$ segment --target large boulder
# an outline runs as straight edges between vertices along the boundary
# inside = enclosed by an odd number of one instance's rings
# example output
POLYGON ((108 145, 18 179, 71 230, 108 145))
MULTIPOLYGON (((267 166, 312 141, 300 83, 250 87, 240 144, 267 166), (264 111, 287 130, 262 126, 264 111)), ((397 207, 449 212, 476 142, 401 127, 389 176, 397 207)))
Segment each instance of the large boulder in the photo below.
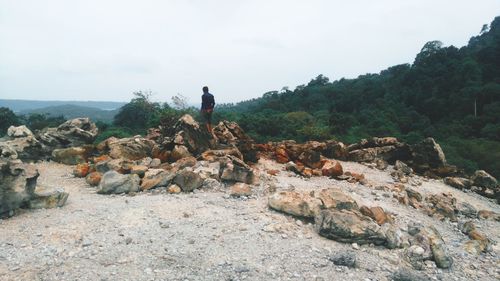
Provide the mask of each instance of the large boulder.
POLYGON ((268 203, 269 207, 275 210, 283 212, 297 217, 314 218, 319 212, 322 204, 321 200, 314 196, 314 192, 310 193, 306 193, 293 191, 283 191, 272 194, 268 199, 268 203))
POLYGON ((423 172, 429 170, 442 168, 447 166, 447 162, 444 154, 439 144, 432 138, 427 138, 411 147, 411 163, 414 169, 419 172, 423 172))
POLYGON ((55 128, 45 128, 38 136, 41 142, 46 146, 53 149, 56 148, 62 148, 80 146, 93 143, 98 133, 98 129, 95 123, 91 122, 89 118, 76 118, 67 121, 55 128))
POLYGON ((369 139, 363 139, 358 143, 352 144, 347 147, 348 154, 348 158, 350 161, 361 162, 373 162, 379 159, 392 163, 398 160, 405 160, 409 158, 410 154, 408 145, 400 142, 395 138, 391 137, 385 137, 381 138, 376 137, 369 139))
POLYGON ((53 208, 63 206, 68 198, 68 194, 61 188, 52 189, 48 188, 37 187, 37 179, 39 175, 38 171, 33 165, 21 163, 21 160, 8 160, 0 157, 0 217, 9 216, 13 215, 16 209, 21 208, 28 208, 32 209, 43 208, 53 208))
POLYGON ((119 139, 112 139, 107 142, 107 145, 109 149, 109 154, 111 157, 116 159, 121 158, 132 160, 139 160, 148 157, 152 156, 152 149, 155 143, 153 141, 143 138, 139 136, 135 136, 135 137, 119 139))
POLYGON ((358 206, 355 200, 341 191, 340 189, 334 188, 327 188, 317 192, 313 191, 309 192, 283 191, 272 194, 268 199, 268 204, 270 208, 295 216, 309 218, 313 218, 318 215, 321 209, 353 210, 357 210, 358 206))
POLYGON ((13 159, 32 160, 44 159, 48 156, 44 150, 42 143, 39 142, 31 131, 27 127, 23 125, 18 127, 11 126, 8 130, 7 137, 0 141, 0 156, 13 159))
POLYGON ((317 230, 320 235, 333 240, 346 243, 368 244, 372 243, 376 245, 381 245, 387 243, 387 237, 378 224, 371 219, 354 210, 348 210, 326 209, 321 211, 315 219, 317 230))
POLYGON ((190 153, 194 155, 198 155, 207 150, 215 148, 216 142, 210 133, 196 121, 194 119, 190 114, 186 114, 177 121, 172 128, 168 128, 163 132, 165 136, 164 143, 169 150, 173 149, 175 145, 181 145, 187 148, 190 153))
POLYGON ((475 186, 487 188, 494 189, 498 188, 498 181, 492 176, 485 171, 483 170, 477 170, 471 178, 472 181, 475 186))
POLYGON ((466 178, 456 177, 447 177, 443 179, 444 183, 458 189, 464 190, 465 189, 470 189, 472 185, 472 181, 466 178))
POLYGON ((118 194, 123 193, 138 192, 139 188, 140 179, 138 175, 132 174, 124 175, 117 172, 113 170, 107 172, 103 175, 98 188, 97 193, 102 194, 118 194))

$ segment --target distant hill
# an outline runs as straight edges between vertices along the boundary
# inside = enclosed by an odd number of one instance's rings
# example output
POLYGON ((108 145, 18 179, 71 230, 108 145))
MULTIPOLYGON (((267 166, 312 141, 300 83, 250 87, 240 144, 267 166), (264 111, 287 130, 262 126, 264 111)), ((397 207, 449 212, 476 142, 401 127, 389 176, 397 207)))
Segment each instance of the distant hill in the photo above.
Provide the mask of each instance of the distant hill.
POLYGON ((18 112, 18 115, 27 115, 35 113, 40 114, 44 114, 52 117, 56 117, 62 115, 67 119, 82 117, 88 117, 95 122, 100 121, 108 123, 112 122, 114 117, 117 113, 119 109, 109 110, 104 110, 99 108, 83 106, 76 105, 70 104, 66 104, 62 105, 52 106, 41 108, 35 109, 25 110, 18 112))
POLYGON ((103 110, 112 110, 117 109, 124 105, 124 102, 100 101, 50 101, 28 100, 0 99, 0 107, 7 107, 16 113, 23 111, 64 105, 71 105, 90 108, 95 108, 103 110))

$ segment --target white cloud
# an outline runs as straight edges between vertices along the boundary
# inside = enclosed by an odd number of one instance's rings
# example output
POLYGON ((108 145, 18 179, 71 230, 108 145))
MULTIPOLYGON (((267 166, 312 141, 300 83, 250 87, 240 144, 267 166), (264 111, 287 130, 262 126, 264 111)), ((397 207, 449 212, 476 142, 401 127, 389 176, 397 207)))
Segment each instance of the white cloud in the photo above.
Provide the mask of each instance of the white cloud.
POLYGON ((198 101, 202 85, 209 85, 218 101, 236 101, 257 97, 270 90, 277 90, 284 86, 294 88, 321 73, 333 79, 352 77, 369 72, 377 72, 391 65, 411 62, 425 42, 437 39, 448 45, 463 46, 472 35, 477 35, 483 23, 490 23, 500 10, 500 0, 485 0, 480 3, 464 0, 411 0, 364 0, 350 1, 314 0, 310 1, 284 0, 203 1, 199 0, 135 1, 113 0, 102 1, 92 0, 46 0, 0 0, 0 97, 5 98, 87 100, 129 100, 135 90, 150 89, 157 93, 157 99, 168 101, 173 94, 181 93, 194 102, 198 101))

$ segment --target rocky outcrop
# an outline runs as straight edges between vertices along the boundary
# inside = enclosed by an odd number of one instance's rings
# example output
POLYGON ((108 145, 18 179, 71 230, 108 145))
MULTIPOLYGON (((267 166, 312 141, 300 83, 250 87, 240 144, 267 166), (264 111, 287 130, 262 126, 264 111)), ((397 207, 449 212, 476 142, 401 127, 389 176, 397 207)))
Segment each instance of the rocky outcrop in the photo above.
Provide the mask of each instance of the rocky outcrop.
POLYGON ((119 159, 121 158, 131 160, 139 160, 148 157, 152 157, 152 150, 155 143, 153 141, 143 138, 139 136, 134 137, 121 139, 111 138, 105 141, 103 146, 104 150, 109 151, 109 156, 115 159, 119 159))
POLYGON ((390 137, 379 138, 375 137, 370 139, 364 139, 357 143, 347 146, 348 154, 348 160, 358 162, 373 162, 378 159, 381 159, 390 163, 393 163, 397 160, 407 160, 410 156, 410 150, 408 145, 398 141, 396 138, 390 137))
POLYGON ((57 148, 63 148, 80 146, 93 143, 98 133, 98 129, 95 123, 91 122, 89 118, 75 118, 67 121, 55 128, 47 128, 43 130, 37 136, 40 141, 50 150, 57 148))
POLYGON ((55 149, 52 152, 52 158, 54 161, 68 165, 74 165, 83 163, 87 162, 93 151, 93 147, 88 145, 80 147, 71 147, 67 148, 55 149))

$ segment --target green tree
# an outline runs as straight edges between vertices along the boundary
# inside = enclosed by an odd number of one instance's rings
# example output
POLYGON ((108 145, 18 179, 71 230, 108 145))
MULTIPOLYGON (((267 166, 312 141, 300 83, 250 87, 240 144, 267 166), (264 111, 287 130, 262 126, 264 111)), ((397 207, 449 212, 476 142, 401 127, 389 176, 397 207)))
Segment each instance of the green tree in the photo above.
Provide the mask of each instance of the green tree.
POLYGON ((20 124, 20 120, 19 120, 18 116, 16 116, 14 112, 8 108, 4 107, 0 107, 0 121, 1 119, 0 126, 0 136, 6 134, 8 128, 13 125, 16 126, 20 124))

